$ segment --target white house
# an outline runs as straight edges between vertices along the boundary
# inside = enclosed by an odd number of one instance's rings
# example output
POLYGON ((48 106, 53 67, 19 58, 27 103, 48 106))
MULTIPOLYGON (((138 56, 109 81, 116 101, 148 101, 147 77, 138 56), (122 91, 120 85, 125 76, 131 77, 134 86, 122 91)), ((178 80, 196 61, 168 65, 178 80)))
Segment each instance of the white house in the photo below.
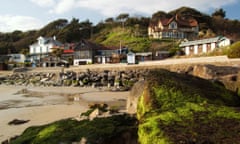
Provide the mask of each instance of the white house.
POLYGON ((211 38, 198 40, 192 41, 187 41, 181 42, 181 44, 179 45, 185 53, 187 55, 195 55, 199 54, 206 53, 213 51, 216 47, 217 48, 228 46, 231 44, 231 40, 225 37, 219 36, 217 37, 211 38))
POLYGON ((60 47, 64 45, 61 42, 57 41, 55 35, 54 37, 50 37, 50 38, 40 36, 37 40, 37 42, 29 46, 30 50, 30 55, 33 62, 39 62, 42 58, 46 57, 52 52, 52 48, 60 47))

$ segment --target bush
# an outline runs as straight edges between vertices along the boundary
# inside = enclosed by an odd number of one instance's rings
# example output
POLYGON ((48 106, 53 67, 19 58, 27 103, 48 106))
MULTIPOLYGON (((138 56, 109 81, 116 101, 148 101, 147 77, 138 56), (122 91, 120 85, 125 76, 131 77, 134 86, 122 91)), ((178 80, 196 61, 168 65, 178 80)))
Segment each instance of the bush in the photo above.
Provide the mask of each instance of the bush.
POLYGON ((230 48, 227 54, 228 58, 240 58, 240 41, 238 42, 237 42, 230 46, 230 48))

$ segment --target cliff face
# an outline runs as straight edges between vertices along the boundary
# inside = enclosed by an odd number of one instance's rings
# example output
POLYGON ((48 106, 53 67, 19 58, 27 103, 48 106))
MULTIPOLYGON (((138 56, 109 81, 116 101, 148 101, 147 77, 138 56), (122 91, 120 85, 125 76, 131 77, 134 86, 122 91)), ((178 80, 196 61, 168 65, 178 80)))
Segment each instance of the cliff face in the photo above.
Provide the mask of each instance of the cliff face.
POLYGON ((233 143, 240 140, 240 135, 238 131, 240 127, 240 114, 237 109, 240 105, 240 98, 234 93, 227 90, 221 85, 217 83, 188 75, 175 73, 164 70, 154 70, 149 72, 149 73, 145 80, 144 89, 139 89, 139 92, 142 92, 138 100, 137 111, 137 117, 139 121, 139 127, 138 131, 139 141, 141 144, 164 143, 233 143))

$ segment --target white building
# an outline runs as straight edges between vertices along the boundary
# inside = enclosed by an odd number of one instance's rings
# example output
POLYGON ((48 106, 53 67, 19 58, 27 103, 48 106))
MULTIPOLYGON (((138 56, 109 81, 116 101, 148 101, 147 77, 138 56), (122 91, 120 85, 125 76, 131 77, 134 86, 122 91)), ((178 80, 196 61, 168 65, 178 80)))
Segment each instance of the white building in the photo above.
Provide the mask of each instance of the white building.
POLYGON ((26 56, 23 54, 9 54, 7 55, 11 58, 9 58, 9 62, 20 63, 24 63, 26 59, 26 56))
POLYGON ((196 55, 204 53, 207 53, 212 51, 217 48, 228 46, 231 44, 231 40, 225 37, 219 36, 217 37, 211 38, 198 40, 192 41, 185 41, 183 42, 179 45, 185 53, 187 55, 196 55))
POLYGON ((61 47, 63 44, 60 42, 56 40, 55 36, 53 37, 48 38, 40 36, 37 40, 37 42, 29 46, 30 48, 30 55, 33 62, 38 62, 43 58, 47 56, 52 52, 52 48, 61 47))

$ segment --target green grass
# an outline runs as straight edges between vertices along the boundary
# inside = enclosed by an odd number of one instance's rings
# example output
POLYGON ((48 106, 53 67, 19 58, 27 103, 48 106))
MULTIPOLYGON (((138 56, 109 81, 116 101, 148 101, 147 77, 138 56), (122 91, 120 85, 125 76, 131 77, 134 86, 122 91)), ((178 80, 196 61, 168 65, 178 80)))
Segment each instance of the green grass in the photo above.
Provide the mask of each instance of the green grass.
POLYGON ((97 41, 102 44, 108 46, 114 46, 119 47, 121 42, 121 46, 126 46, 132 50, 132 51, 139 52, 147 51, 150 46, 151 42, 150 41, 147 37, 135 37, 132 32, 131 28, 125 27, 126 28, 117 27, 110 30, 108 28, 108 33, 104 32, 105 34, 105 38, 100 40, 98 39, 97 41))

